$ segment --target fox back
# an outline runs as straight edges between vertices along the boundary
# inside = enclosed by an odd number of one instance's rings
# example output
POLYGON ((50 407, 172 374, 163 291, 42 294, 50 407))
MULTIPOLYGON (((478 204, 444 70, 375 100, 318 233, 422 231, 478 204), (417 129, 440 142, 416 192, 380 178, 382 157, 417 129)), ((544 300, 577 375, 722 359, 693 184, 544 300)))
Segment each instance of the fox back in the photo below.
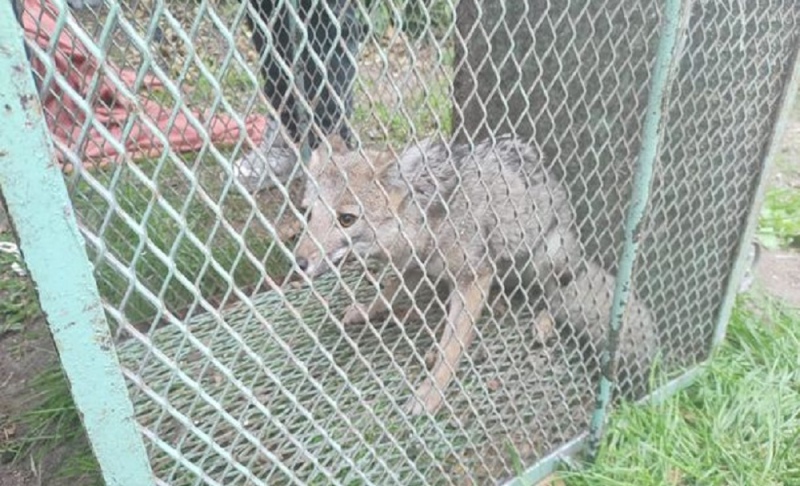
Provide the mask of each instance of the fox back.
POLYGON ((565 267, 580 255, 574 228, 574 217, 565 191, 544 167, 537 153, 528 145, 512 138, 502 138, 494 142, 488 141, 473 146, 454 146, 428 140, 408 149, 398 157, 384 155, 352 153, 328 158, 317 154, 312 158, 303 206, 309 209, 308 231, 300 240, 296 254, 308 264, 306 270, 312 276, 327 270, 326 258, 335 265, 350 253, 365 259, 375 258, 393 263, 401 272, 416 264, 435 276, 445 271, 454 278, 486 264, 516 276, 530 275, 545 276, 565 267))

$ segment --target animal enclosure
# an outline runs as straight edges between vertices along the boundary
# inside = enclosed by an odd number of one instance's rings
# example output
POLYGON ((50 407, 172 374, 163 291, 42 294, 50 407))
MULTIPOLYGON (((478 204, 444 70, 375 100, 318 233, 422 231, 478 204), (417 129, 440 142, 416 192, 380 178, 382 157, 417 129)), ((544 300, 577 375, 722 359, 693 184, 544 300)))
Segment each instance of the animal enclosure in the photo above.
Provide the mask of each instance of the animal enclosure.
POLYGON ((0 8, 2 102, 7 116, 0 140, 0 186, 95 453, 108 484, 232 485, 237 484, 490 484, 541 479, 582 446, 596 447, 605 417, 616 400, 637 400, 680 387, 722 338, 740 276, 774 143, 797 81, 800 44, 800 4, 792 0, 651 1, 523 0, 484 2, 468 0, 230 2, 221 0, 111 1, 83 10, 59 0, 15 0, 0 8), (345 157, 353 168, 337 187, 356 198, 356 215, 372 236, 400 226, 391 244, 408 250, 410 263, 425 270, 420 285, 411 285, 396 262, 364 257, 388 251, 385 245, 356 239, 340 209, 321 197, 322 211, 339 216, 339 226, 315 233, 304 197, 324 192, 314 160, 344 174, 345 157), (396 215, 395 226, 378 226, 366 216, 391 203, 389 191, 372 188, 384 170, 397 165, 423 228, 410 233, 411 216, 396 215), (459 299, 480 309, 457 361, 437 369, 453 303, 459 299), (488 242, 527 257, 454 268, 456 257, 438 256, 465 243, 488 242), (281 138, 296 160, 284 185, 275 174, 241 171, 241 160, 266 165, 264 147, 281 138), (407 407, 434 370, 452 371, 439 408, 411 414, 407 407), (478 274, 485 267, 502 284, 473 295, 458 292, 461 272, 478 274), (305 238, 331 270, 314 276, 300 271, 297 244, 305 238), (395 308, 364 323, 345 322, 352 305, 378 302, 395 308), (348 254, 339 259, 322 239, 333 234, 348 254), (404 283, 395 293, 380 294, 397 278, 404 283), (509 139, 526 149, 503 152, 509 139), (437 180, 425 193, 419 180, 437 180), (462 231, 444 231, 447 224, 464 225, 462 231), (360 201, 369 187, 377 199, 360 201), (420 257, 424 239, 431 258, 420 257), (270 131, 279 119, 287 130, 270 131), (498 159, 504 170, 487 170, 498 159))

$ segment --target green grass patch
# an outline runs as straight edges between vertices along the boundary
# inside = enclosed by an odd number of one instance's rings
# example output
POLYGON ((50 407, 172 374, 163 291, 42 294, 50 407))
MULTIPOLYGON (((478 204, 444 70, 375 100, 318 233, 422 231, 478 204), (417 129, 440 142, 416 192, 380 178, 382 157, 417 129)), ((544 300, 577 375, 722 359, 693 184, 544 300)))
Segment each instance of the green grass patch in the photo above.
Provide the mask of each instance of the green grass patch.
POLYGON ((79 414, 74 405, 67 381, 59 365, 55 363, 51 367, 31 381, 31 385, 29 399, 32 405, 30 410, 23 413, 16 422, 23 424, 25 434, 9 443, 5 455, 11 455, 13 460, 28 458, 35 464, 40 463, 58 448, 64 455, 56 474, 63 478, 75 478, 80 484, 90 486, 103 484, 99 467, 86 438, 79 414))
POLYGON ((624 406, 613 415, 596 464, 585 471, 561 474, 567 485, 757 485, 800 484, 800 346, 800 313, 772 300, 744 296, 735 307, 726 342, 708 366, 708 370, 692 386, 660 404, 642 407, 624 406))
POLYGON ((758 232, 759 241, 766 247, 772 249, 784 247, 800 248, 800 191, 792 188, 774 188, 767 192, 760 216, 758 232))
POLYGON ((370 92, 375 90, 374 84, 368 82, 365 86, 358 86, 355 94, 358 101, 355 105, 353 117, 354 125, 361 128, 361 133, 378 142, 397 144, 401 147, 408 143, 414 135, 421 139, 435 133, 448 134, 452 132, 452 105, 449 95, 449 85, 447 80, 442 77, 427 85, 425 90, 415 92, 398 103, 391 106, 375 98, 370 92))
MULTIPOLYGON (((10 332, 18 332, 24 330, 26 323, 39 314, 39 307, 36 295, 27 277, 22 277, 16 273, 15 267, 23 270, 24 266, 18 255, 11 253, 0 252, 0 336, 10 332)), ((0 235, 0 242, 12 242, 10 235, 0 235)))
POLYGON ((186 155, 186 168, 191 169, 197 178, 194 183, 178 164, 168 159, 161 163, 151 160, 138 161, 135 166, 121 165, 109 171, 94 173, 95 185, 80 179, 72 189, 72 199, 82 224, 102 239, 104 247, 101 252, 90 245, 90 258, 96 263, 95 271, 101 296, 133 322, 148 321, 158 314, 160 304, 176 314, 195 303, 198 296, 211 300, 223 297, 234 285, 242 289, 252 288, 263 282, 262 267, 269 276, 279 276, 289 269, 289 261, 271 239, 265 225, 252 218, 252 208, 235 189, 225 190, 218 167, 208 155, 186 155), (148 291, 162 302, 155 302, 147 296, 148 291))

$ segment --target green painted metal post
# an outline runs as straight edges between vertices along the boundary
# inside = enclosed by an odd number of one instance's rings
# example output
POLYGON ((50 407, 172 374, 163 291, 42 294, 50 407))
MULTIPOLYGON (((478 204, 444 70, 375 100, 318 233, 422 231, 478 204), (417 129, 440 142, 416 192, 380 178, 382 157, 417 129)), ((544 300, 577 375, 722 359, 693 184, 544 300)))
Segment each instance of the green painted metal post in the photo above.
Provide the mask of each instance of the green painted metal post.
POLYGON ((588 458, 591 462, 596 458, 607 415, 607 408, 612 396, 612 389, 616 379, 616 350, 620 335, 622 320, 632 284, 632 275, 640 238, 640 225, 644 216, 649 198, 654 166, 663 136, 663 110, 668 98, 668 91, 676 69, 680 50, 682 46, 681 36, 686 32, 690 9, 680 0, 667 0, 664 5, 661 37, 659 41, 643 127, 642 147, 637 161, 630 204, 624 224, 624 244, 619 263, 609 321, 609 330, 601 360, 601 374, 595 409, 592 415, 589 435, 588 458))
POLYGON ((739 243, 734 265, 726 287, 725 293, 717 319, 715 331, 711 347, 715 348, 724 340, 727 326, 742 278, 747 269, 747 257, 748 249, 754 237, 759 218, 760 211, 770 178, 772 163, 780 149, 783 134, 797 97, 797 92, 800 87, 800 45, 797 45, 792 59, 793 67, 790 80, 785 84, 781 108, 775 120, 771 136, 765 149, 764 160, 758 176, 757 187, 739 243))
POLYGON ((0 3, 0 110, 2 118, 0 133, 0 187, 30 274, 34 282, 75 401, 107 484, 126 486, 152 485, 154 481, 141 435, 134 420, 134 412, 113 346, 93 274, 75 218, 60 168, 55 161, 30 67, 25 53, 22 30, 7 0, 0 3))

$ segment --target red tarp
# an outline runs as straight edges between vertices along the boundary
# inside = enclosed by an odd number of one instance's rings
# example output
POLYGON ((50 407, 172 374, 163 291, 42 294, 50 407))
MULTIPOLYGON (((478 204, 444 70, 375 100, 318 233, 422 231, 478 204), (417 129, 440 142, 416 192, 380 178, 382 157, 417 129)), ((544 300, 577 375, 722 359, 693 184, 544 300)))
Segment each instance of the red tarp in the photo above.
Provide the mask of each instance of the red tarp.
MULTIPOLYGON (((181 110, 170 127, 169 122, 174 109, 138 95, 133 99, 120 92, 108 78, 106 73, 113 73, 132 91, 137 73, 130 69, 121 69, 108 60, 99 66, 86 47, 66 26, 57 37, 53 58, 58 72, 82 99, 86 100, 92 78, 99 69, 101 73, 97 89, 89 103, 94 123, 103 125, 116 141, 124 142, 125 151, 121 155, 92 125, 79 147, 78 142, 83 124, 90 115, 76 103, 75 98, 63 91, 55 81, 51 82, 42 98, 46 122, 53 137, 82 161, 85 166, 100 165, 143 157, 154 157, 163 153, 163 144, 143 122, 142 118, 147 118, 168 138, 170 148, 176 152, 196 151, 203 146, 203 137, 188 121, 185 111, 181 110), (126 139, 122 141, 122 132, 132 117, 133 125, 126 139)), ((22 22, 26 37, 46 51, 56 31, 56 21, 59 9, 47 0, 24 0, 22 22)), ((192 113, 210 135, 210 142, 223 145, 236 143, 240 137, 240 128, 234 120, 224 115, 208 116, 190 106, 192 113)), ((252 116, 245 119, 248 135, 257 143, 261 140, 267 124, 266 117, 252 116)), ((148 92, 163 87, 162 83, 152 75, 146 75, 140 89, 148 92)), ((32 55, 33 69, 42 77, 46 72, 44 65, 32 55)), ((68 171, 72 166, 59 150, 59 161, 68 171)))

